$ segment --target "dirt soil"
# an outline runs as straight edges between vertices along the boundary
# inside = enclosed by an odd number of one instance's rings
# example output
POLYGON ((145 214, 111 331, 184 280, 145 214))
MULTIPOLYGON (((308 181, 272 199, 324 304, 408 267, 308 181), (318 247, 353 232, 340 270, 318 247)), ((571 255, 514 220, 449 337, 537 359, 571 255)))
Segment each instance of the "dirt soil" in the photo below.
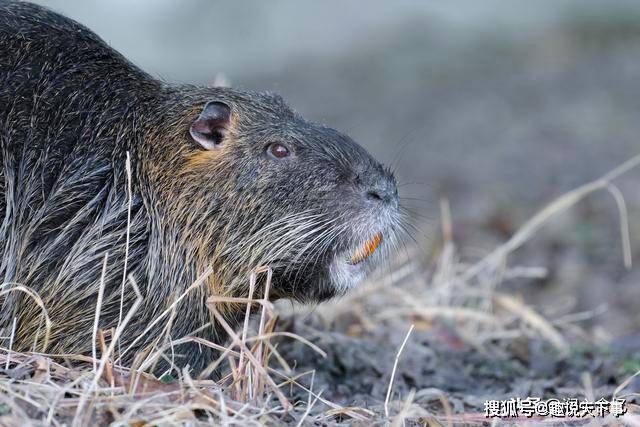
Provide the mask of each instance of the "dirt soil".
MULTIPOLYGON (((439 325, 436 332, 433 327, 414 330, 401 356, 395 377, 392 398, 398 399, 392 407, 394 413, 399 411, 399 401, 415 391, 414 404, 424 411, 416 411, 414 422, 426 421, 435 413, 444 424, 447 412, 440 399, 444 398, 455 416, 453 421, 474 424, 485 422, 485 401, 533 397, 548 399, 585 398, 589 396, 612 396, 616 388, 638 369, 640 345, 614 351, 590 347, 573 350, 568 357, 562 358, 542 339, 522 339, 507 343, 496 343, 488 348, 480 349, 467 345, 457 337, 450 326, 439 325)), ((396 353, 407 331, 392 327, 380 329, 356 336, 334 327, 330 331, 318 332, 312 341, 327 352, 326 360, 304 345, 283 345, 285 358, 295 362, 294 374, 315 370, 313 389, 317 392, 323 390, 322 397, 345 406, 363 407, 371 410, 379 417, 384 414, 384 403, 396 353)), ((318 327, 317 322, 307 319, 293 321, 292 330, 306 334, 318 327)), ((634 381, 625 389, 625 393, 640 393, 640 381, 634 381)), ((628 404, 640 404, 638 397, 627 398, 628 404)), ((299 398, 306 402, 307 394, 301 394, 299 398)), ((584 421, 574 420, 571 424, 578 425, 584 421)), ((318 411, 324 405, 318 404, 318 411)))

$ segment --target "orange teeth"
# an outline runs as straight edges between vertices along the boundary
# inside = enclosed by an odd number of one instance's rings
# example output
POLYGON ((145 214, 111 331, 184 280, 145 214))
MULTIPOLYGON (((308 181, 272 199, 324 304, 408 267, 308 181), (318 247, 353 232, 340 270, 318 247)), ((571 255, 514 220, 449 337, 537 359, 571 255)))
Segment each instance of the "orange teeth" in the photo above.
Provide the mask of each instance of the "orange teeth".
POLYGON ((379 232, 371 239, 366 242, 365 243, 362 248, 359 249, 353 257, 349 260, 350 264, 355 265, 361 263, 372 255, 380 245, 382 238, 382 234, 383 233, 379 232))

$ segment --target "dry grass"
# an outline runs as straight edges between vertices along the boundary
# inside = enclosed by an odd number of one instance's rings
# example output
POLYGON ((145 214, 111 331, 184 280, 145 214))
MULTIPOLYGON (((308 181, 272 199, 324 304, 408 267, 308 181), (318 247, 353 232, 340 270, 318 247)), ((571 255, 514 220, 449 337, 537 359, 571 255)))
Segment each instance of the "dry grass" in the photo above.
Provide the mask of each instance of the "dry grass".
MULTIPOLYGON (((391 270, 347 297, 321 307, 324 317, 337 318, 346 313, 357 318, 355 335, 382 327, 395 327, 404 340, 399 348, 390 349, 396 356, 393 365, 387 367, 386 400, 378 407, 354 407, 326 399, 314 386, 314 371, 298 373, 277 349, 281 340, 298 340, 321 356, 325 355, 323 350, 304 337, 277 329, 277 313, 268 298, 271 272, 268 268, 258 268, 251 277, 249 295, 245 298, 210 297, 207 304, 213 316, 229 335, 230 343, 226 346, 193 337, 169 338, 168 334, 158 337, 155 351, 137 356, 133 366, 121 366, 118 356, 130 350, 118 348, 119 337, 127 333, 127 325, 143 300, 133 279, 124 280, 137 296, 137 301, 128 313, 123 313, 118 328, 106 331, 98 329, 101 305, 97 302, 93 335, 95 348, 92 356, 26 354, 11 352, 12 331, 5 331, 0 356, 0 425, 48 424, 61 425, 115 424, 123 425, 189 424, 262 425, 347 422, 403 425, 408 420, 420 420, 434 425, 486 421, 481 413, 454 414, 445 391, 435 389, 412 391, 402 397, 393 391, 396 368, 402 364, 403 351, 415 324, 417 330, 435 319, 449 319, 465 343, 481 351, 490 342, 526 337, 548 340, 561 357, 568 355, 570 322, 549 319, 515 296, 500 291, 500 283, 515 277, 540 277, 545 269, 509 267, 506 259, 510 253, 522 245, 553 217, 565 211, 594 191, 604 189, 611 192, 619 209, 625 265, 630 266, 631 258, 625 201, 611 181, 640 163, 639 155, 603 177, 564 195, 540 211, 508 241, 474 264, 461 263, 452 239, 452 227, 448 205, 442 202, 443 246, 433 267, 425 270, 415 253, 410 252, 396 262, 391 270), (167 375, 157 378, 149 373, 159 359, 174 360, 176 346, 189 340, 218 349, 221 355, 196 379, 184 368, 174 378, 167 375), (238 332, 227 323, 217 308, 220 303, 244 304, 247 308, 244 322, 238 332), (427 393, 440 400, 441 410, 436 413, 420 406, 415 400, 427 393), (262 276, 267 280, 263 295, 254 295, 257 281, 262 276), (260 313, 252 321, 248 318, 252 307, 260 313), (218 380, 211 380, 209 374, 215 370, 221 373, 218 380)), ((169 326, 176 316, 175 307, 184 296, 207 277, 208 271, 155 320, 169 326)), ((0 296, 9 292, 24 292, 38 303, 39 297, 25 286, 6 286, 0 289, 0 296)), ((636 423, 640 413, 632 406, 625 422, 636 423)), ((618 386, 615 394, 622 396, 632 378, 618 386)), ((49 329, 46 307, 42 306, 45 330, 49 329)))

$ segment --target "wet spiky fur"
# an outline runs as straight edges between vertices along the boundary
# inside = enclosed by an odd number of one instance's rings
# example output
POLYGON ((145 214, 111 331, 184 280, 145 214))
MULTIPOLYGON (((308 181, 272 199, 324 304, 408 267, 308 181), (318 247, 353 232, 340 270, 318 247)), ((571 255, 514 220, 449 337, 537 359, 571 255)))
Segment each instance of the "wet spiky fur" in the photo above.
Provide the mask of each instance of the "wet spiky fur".
MULTIPOLYGON (((391 236, 399 217, 394 178, 351 139, 329 128, 305 121, 276 96, 225 89, 165 84, 142 72, 83 26, 41 7, 25 3, 0 1, 0 139, 1 145, 0 208, 4 213, 0 230, 3 290, 20 283, 36 291, 46 306, 53 325, 46 350, 51 353, 90 353, 93 316, 101 280, 105 287, 99 327, 114 328, 136 299, 125 276, 133 277, 145 299, 121 340, 123 349, 133 342, 154 318, 173 303, 209 266, 214 270, 205 283, 188 294, 178 306, 168 335, 175 338, 185 336, 213 319, 204 304, 210 294, 245 296, 250 269, 267 262, 275 270, 273 296, 315 301, 331 297, 351 286, 352 277, 327 267, 339 253, 352 251, 379 229, 391 236), (234 115, 228 138, 219 150, 203 150, 189 135, 190 124, 210 99, 230 104, 234 115), (297 155, 291 161, 275 162, 265 156, 264 147, 271 142, 288 142, 297 155), (130 179, 125 166, 128 154, 131 160, 130 179)), ((7 335, 15 318, 17 322, 14 350, 43 349, 41 309, 21 292, 8 292, 0 301, 0 325, 7 335)), ((175 362, 200 369, 212 358, 206 349, 187 344, 178 350, 183 357, 175 362)), ((137 341, 134 350, 144 348, 161 332, 162 324, 137 341)), ((213 341, 223 339, 213 326, 197 333, 213 341)))

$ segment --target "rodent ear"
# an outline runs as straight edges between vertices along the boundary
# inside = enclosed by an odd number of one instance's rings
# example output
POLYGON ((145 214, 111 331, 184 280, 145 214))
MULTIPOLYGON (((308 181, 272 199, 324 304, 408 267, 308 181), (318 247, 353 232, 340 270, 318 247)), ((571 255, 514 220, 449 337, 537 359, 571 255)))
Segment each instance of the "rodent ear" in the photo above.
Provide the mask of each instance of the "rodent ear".
POLYGON ((226 137, 231 119, 231 109, 227 104, 217 101, 212 101, 207 103, 198 117, 193 122, 190 127, 190 134, 194 140, 200 144, 204 148, 208 150, 218 149, 220 145, 226 137))

